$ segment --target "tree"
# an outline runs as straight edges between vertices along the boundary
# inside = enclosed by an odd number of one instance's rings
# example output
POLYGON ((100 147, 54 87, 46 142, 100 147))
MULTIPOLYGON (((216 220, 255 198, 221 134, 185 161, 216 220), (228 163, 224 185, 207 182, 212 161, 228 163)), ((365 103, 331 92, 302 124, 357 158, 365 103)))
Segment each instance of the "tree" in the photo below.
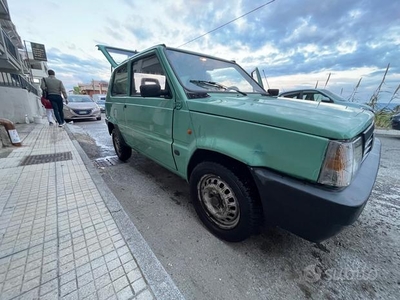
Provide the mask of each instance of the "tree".
POLYGON ((73 93, 76 94, 81 94, 81 90, 79 86, 75 86, 74 88, 73 86, 73 93))

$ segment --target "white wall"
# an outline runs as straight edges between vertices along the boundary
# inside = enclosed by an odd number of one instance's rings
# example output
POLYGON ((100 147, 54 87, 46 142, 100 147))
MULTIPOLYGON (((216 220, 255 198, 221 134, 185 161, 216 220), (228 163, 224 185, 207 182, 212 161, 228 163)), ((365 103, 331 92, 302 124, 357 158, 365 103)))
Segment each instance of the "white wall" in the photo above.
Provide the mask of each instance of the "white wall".
POLYGON ((7 87, 0 86, 0 118, 10 119, 9 120, 15 123, 25 123, 25 116, 27 113, 30 122, 33 122, 35 116, 45 116, 45 111, 41 104, 39 97, 32 93, 31 93, 24 89, 19 88, 7 87))

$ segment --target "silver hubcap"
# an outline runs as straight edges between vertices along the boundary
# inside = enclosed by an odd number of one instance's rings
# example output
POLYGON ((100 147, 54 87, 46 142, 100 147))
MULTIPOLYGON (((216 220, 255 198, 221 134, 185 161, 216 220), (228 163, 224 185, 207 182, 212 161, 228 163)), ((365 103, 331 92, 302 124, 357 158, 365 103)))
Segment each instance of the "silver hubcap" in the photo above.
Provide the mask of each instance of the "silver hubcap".
POLYGON ((202 177, 197 186, 198 193, 198 197, 209 219, 221 228, 224 229, 232 229, 238 224, 240 217, 240 213, 239 204, 233 191, 229 185, 223 180, 215 175, 207 174, 202 177))

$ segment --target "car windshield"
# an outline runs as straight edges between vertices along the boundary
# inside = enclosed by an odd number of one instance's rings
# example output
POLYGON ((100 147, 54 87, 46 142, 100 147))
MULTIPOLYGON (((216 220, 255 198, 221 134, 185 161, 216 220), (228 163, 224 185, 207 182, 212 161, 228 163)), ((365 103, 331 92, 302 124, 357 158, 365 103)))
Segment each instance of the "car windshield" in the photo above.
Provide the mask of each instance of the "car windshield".
POLYGON ((182 52, 177 50, 167 49, 166 52, 167 57, 181 83, 187 90, 194 91, 205 92, 205 91, 237 93, 238 92, 243 94, 250 93, 266 93, 247 73, 236 64, 232 62, 195 54, 182 52))
POLYGON ((88 96, 69 95, 68 97, 68 101, 71 102, 75 102, 73 103, 80 102, 93 102, 92 99, 88 96))

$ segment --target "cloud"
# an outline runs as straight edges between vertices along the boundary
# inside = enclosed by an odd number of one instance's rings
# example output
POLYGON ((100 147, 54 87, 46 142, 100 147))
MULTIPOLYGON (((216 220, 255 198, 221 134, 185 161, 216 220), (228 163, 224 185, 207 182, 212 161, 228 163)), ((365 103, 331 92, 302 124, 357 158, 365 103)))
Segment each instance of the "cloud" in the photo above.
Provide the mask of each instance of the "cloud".
POLYGON ((265 4, 267 0, 245 0, 230 2, 219 0, 210 1, 196 0, 185 1, 181 0, 169 1, 120 0, 112 2, 101 0, 96 2, 71 0, 67 2, 13 0, 9 2, 11 16, 22 39, 44 43, 48 49, 49 66, 58 69, 57 75, 65 80, 70 88, 80 82, 93 79, 107 80, 110 73, 110 66, 96 48, 95 44, 103 44, 140 51, 156 44, 164 43, 169 46, 177 47, 184 44, 181 48, 235 60, 247 70, 252 70, 257 66, 265 72, 269 82, 282 89, 287 89, 301 85, 315 86, 317 80, 323 83, 331 72, 329 88, 350 93, 361 77, 360 98, 368 98, 379 83, 387 64, 391 63, 385 89, 394 90, 399 83, 400 71, 398 52, 400 45, 400 6, 394 0, 356 0, 352 1, 340 0, 325 1, 315 0, 277 0, 233 22, 229 22, 265 4), (196 39, 207 32, 211 33, 196 39), (209 32, 219 27, 217 31, 209 32))

